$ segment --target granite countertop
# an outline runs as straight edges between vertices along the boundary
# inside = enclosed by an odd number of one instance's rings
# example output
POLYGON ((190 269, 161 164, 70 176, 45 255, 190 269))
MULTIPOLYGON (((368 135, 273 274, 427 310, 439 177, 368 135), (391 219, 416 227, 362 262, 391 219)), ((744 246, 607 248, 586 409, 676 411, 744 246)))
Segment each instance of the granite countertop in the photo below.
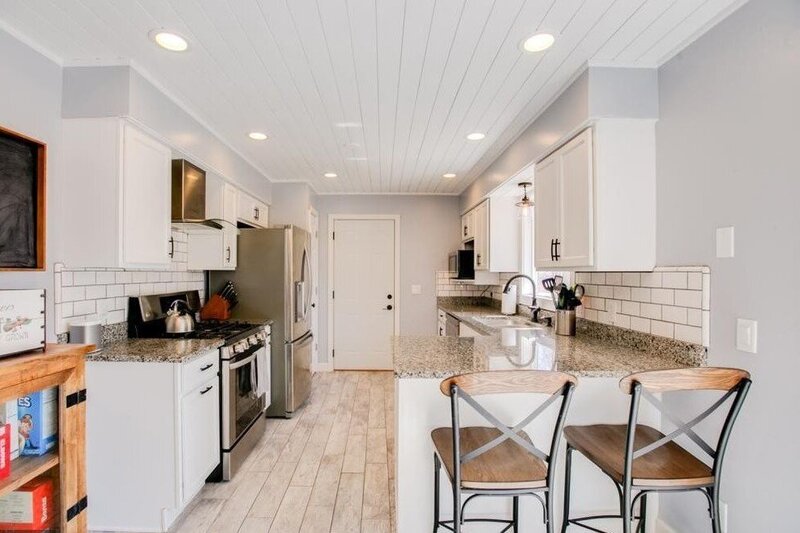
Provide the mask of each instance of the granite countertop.
POLYGON ((184 363, 196 358, 212 350, 218 349, 225 342, 220 338, 213 339, 124 339, 104 345, 101 349, 86 356, 86 361, 97 362, 147 362, 184 363))
POLYGON ((398 336, 393 341, 395 375, 400 378, 444 378, 461 373, 494 370, 524 369, 557 370, 584 377, 621 377, 630 373, 645 370, 701 366, 705 365, 706 355, 704 347, 579 320, 578 336, 568 337, 555 335, 552 329, 544 326, 534 329, 493 328, 474 320, 483 315, 497 315, 500 311, 495 307, 467 302, 449 300, 440 302, 437 306, 483 335, 474 337, 398 336))

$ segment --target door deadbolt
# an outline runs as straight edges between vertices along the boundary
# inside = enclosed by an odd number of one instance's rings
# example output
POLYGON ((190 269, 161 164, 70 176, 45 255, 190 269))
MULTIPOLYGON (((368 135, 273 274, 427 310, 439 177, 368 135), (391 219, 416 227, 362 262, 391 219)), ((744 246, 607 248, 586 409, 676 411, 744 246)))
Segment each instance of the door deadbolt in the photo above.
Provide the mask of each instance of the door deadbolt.
POLYGON ((392 295, 390 294, 388 294, 387 297, 387 299, 391 300, 392 299, 392 295))
POLYGON ((390 304, 391 305, 386 305, 388 306, 384 309, 387 310, 392 310, 393 308, 394 307, 390 304))

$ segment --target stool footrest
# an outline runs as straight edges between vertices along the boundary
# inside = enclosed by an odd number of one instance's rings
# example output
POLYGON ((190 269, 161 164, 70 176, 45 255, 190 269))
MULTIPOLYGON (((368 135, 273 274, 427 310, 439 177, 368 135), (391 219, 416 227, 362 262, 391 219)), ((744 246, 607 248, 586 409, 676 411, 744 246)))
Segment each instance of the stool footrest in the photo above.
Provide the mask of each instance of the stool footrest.
MULTIPOLYGON (((599 533, 608 533, 606 531, 589 526, 580 522, 584 521, 606 519, 623 519, 623 515, 593 515, 587 516, 574 518, 570 518, 566 523, 574 525, 599 533)), ((639 520, 643 517, 639 516, 633 516, 632 518, 635 520, 639 520)))

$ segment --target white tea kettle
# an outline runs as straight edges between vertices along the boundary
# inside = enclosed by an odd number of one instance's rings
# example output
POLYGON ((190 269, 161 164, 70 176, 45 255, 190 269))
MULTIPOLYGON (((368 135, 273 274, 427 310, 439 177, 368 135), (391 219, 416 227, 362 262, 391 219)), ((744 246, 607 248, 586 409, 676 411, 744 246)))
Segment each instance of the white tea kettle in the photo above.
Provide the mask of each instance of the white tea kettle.
POLYGON ((195 323, 194 319, 189 311, 189 307, 187 302, 183 300, 174 300, 170 306, 169 310, 167 311, 165 321, 167 333, 186 333, 194 331, 195 327, 195 323))

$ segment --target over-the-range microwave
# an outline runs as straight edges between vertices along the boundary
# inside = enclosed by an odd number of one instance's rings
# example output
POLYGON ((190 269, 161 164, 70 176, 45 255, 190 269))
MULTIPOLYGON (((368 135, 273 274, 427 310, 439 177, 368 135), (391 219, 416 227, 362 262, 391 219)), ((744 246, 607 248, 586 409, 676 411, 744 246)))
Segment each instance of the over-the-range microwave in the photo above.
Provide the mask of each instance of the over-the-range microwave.
POLYGON ((448 270, 457 274, 454 279, 469 280, 475 280, 474 257, 474 250, 457 250, 449 255, 448 270))

